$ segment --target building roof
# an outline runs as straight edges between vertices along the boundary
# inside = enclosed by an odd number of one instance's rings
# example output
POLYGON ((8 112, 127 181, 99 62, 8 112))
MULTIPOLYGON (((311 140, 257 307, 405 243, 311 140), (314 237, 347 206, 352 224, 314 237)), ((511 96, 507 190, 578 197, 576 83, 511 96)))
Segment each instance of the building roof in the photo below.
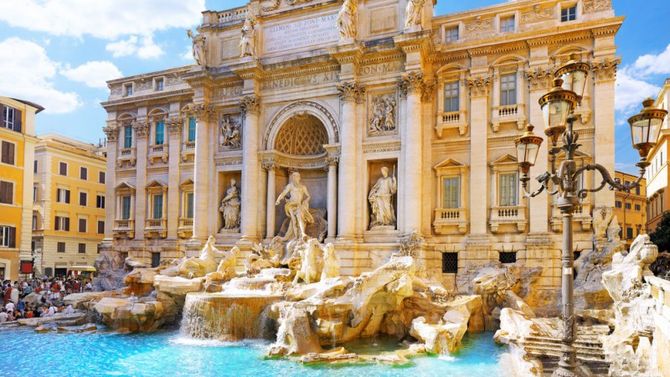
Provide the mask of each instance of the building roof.
POLYGON ((12 99, 20 102, 30 106, 36 109, 36 114, 39 113, 45 109, 44 107, 38 104, 29 101, 11 97, 12 99))

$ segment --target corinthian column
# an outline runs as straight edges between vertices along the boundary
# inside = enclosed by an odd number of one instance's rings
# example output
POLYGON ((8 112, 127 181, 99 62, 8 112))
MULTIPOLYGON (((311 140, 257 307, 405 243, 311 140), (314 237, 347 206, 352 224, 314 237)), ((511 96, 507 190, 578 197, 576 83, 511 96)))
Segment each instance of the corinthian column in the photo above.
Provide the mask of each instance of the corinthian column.
POLYGON ((327 193, 327 213, 328 229, 327 238, 331 240, 336 237, 337 222, 337 167, 338 157, 328 157, 328 170, 327 193))
POLYGON ((275 186, 276 182, 276 175, 275 166, 273 162, 264 163, 264 168, 267 172, 267 176, 266 219, 266 239, 272 239, 275 235, 275 208, 276 190, 275 186))
POLYGON ((244 122, 242 135, 243 137, 243 166, 241 176, 241 197, 242 201, 241 216, 241 228, 242 240, 247 241, 255 242, 259 239, 258 230, 258 224, 259 182, 258 133, 259 100, 256 96, 250 95, 242 98, 241 105, 244 122))
POLYGON ((146 190, 145 190, 147 174, 147 138, 149 131, 149 126, 146 120, 133 122, 133 128, 135 133, 136 149, 136 173, 135 212, 135 239, 142 240, 144 237, 144 232, 146 212, 146 190))
POLYGON ((208 213, 210 209, 210 199, 217 199, 209 197, 209 170, 210 158, 209 143, 211 136, 212 109, 207 105, 201 104, 192 106, 189 110, 197 118, 194 174, 194 199, 193 238, 194 244, 201 244, 208 236, 208 213))
MULTIPOLYGON (((595 112, 594 123, 597 127, 597 131, 595 140, 594 153, 595 162, 605 167, 611 172, 615 170, 615 133, 614 129, 615 125, 615 113, 614 109, 616 76, 619 60, 612 58, 606 58, 593 65, 595 85, 595 89, 593 93, 593 109, 598 109, 595 112)), ((615 192, 611 190, 602 190, 595 193, 595 207, 613 207, 615 199, 615 192)))
POLYGON ((346 82, 338 85, 338 89, 341 101, 343 102, 341 120, 341 135, 340 139, 341 145, 340 163, 338 189, 338 216, 337 216, 339 232, 338 237, 342 239, 353 239, 355 232, 355 198, 351 196, 356 190, 356 169, 358 162, 357 157, 356 134, 357 130, 356 113, 357 104, 363 100, 365 89, 355 82, 346 82))
POLYGON ((106 242, 111 243, 113 239, 113 234, 114 220, 119 217, 115 212, 116 206, 113 204, 116 202, 115 191, 114 191, 116 184, 116 164, 118 147, 117 144, 119 130, 115 122, 109 120, 109 124, 103 130, 107 139, 106 149, 107 153, 105 184, 106 191, 105 222, 104 237, 106 242))
POLYGON ((169 149, 168 160, 169 164, 168 175, 168 185, 169 189, 167 193, 167 202, 172 205, 162 206, 167 208, 167 216, 166 220, 167 232, 167 238, 172 239, 176 239, 179 219, 179 205, 180 199, 179 178, 180 172, 179 166, 180 154, 181 134, 183 119, 179 118, 170 118, 167 125, 169 133, 168 143, 169 149))
POLYGON ((470 89, 471 105, 470 179, 469 185, 470 189, 469 195, 470 205, 470 224, 471 234, 478 235, 482 235, 487 233, 487 206, 489 194, 488 189, 487 141, 488 121, 488 96, 492 80, 488 77, 476 77, 468 79, 467 84, 470 89))
POLYGON ((400 225, 399 229, 406 234, 421 231, 422 207, 422 114, 421 103, 424 85, 422 72, 411 72, 403 76, 400 85, 401 93, 406 99, 406 105, 404 129, 401 135, 402 139, 402 151, 404 167, 401 175, 402 182, 401 186, 405 191, 401 193, 405 203, 403 212, 399 214, 400 225))

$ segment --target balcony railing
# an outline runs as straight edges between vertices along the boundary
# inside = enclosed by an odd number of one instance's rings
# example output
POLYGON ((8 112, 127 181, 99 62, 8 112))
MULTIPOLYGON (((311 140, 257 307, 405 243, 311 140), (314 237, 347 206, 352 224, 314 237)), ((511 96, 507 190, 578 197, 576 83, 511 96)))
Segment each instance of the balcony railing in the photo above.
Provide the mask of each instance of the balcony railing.
POLYGON ((466 134, 468 125, 467 122, 467 113, 464 111, 454 111, 450 112, 444 112, 438 115, 438 119, 436 129, 437 134, 438 132, 438 137, 442 137, 442 134, 445 129, 451 129, 455 128, 458 129, 461 136, 466 134))
POLYGON ((136 158, 136 151, 134 147, 128 148, 122 148, 119 153, 117 160, 117 167, 135 166, 136 158))
POLYGON ((490 228, 493 233, 504 232, 508 231, 515 232, 525 232, 527 222, 526 211, 526 206, 500 206, 491 208, 490 219, 490 228))
POLYGON ((155 237, 165 238, 167 234, 167 226, 166 228, 167 223, 166 219, 162 218, 158 219, 145 219, 145 231, 146 235, 150 238, 155 237))
POLYGON ((194 158, 195 150, 195 142, 193 141, 187 141, 185 142, 184 142, 182 147, 181 156, 182 162, 186 162, 193 159, 194 158))
POLYGON ((504 105, 498 106, 493 108, 492 121, 492 127, 495 133, 499 130, 500 123, 517 123, 517 127, 519 130, 525 127, 526 120, 525 109, 525 105, 521 104, 513 104, 511 105, 504 105))
POLYGON ((116 237, 121 237, 134 238, 134 219, 118 219, 114 221, 114 225, 113 232, 116 237))
POLYGON ((180 219, 179 217, 178 236, 181 238, 188 238, 192 235, 193 227, 193 218, 187 218, 181 217, 180 219))
POLYGON ((439 208, 434 210, 434 220, 433 225, 434 229, 437 234, 465 234, 467 231, 468 220, 467 215, 467 210, 463 208, 439 208))
POLYGON ((160 145, 153 145, 149 147, 149 152, 148 157, 150 162, 153 163, 157 160, 161 160, 164 164, 168 162, 168 149, 166 145, 162 144, 160 145))

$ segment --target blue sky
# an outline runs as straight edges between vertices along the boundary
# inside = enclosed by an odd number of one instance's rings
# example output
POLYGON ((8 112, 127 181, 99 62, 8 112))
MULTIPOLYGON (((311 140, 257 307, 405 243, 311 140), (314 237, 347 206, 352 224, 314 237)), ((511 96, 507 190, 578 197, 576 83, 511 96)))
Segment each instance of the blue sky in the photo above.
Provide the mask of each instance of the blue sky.
MULTIPOLYGON (((89 142, 97 142, 101 137, 106 115, 99 103, 107 98, 108 93, 104 82, 108 79, 190 64, 190 44, 184 30, 198 24, 203 9, 221 10, 243 5, 245 0, 0 0, 0 49, 5 55, 0 61, 0 95, 16 96, 42 104, 48 109, 38 116, 37 133, 42 134, 56 132, 89 142)), ((670 76, 670 34, 667 30, 667 21, 670 17, 670 3, 666 0, 613 0, 616 14, 626 16, 626 20, 618 36, 618 53, 623 59, 617 81, 617 167, 631 172, 638 156, 631 148, 625 119, 639 110, 639 103, 644 97, 656 95, 665 78, 670 76)), ((503 0, 473 0, 465 1, 439 0, 436 10, 438 15, 499 3, 503 0)))

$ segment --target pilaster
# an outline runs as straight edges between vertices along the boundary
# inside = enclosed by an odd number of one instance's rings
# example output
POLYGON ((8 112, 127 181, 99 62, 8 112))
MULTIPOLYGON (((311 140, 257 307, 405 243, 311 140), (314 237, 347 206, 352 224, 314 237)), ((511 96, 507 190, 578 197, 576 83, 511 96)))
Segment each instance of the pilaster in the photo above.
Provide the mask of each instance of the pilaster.
MULTIPOLYGON (((615 168, 615 111, 614 107, 615 103, 615 88, 617 67, 621 59, 613 58, 607 58, 597 62, 593 63, 592 68, 594 76, 595 85, 593 98, 595 111, 594 118, 597 138, 595 138, 594 155, 595 162, 603 166, 610 172, 614 172, 615 168)), ((611 190, 601 190, 595 194, 595 207, 613 207, 615 200, 615 192, 611 190)))
POLYGON ((471 106, 470 176, 470 192, 469 196, 470 204, 470 233, 476 235, 483 235, 487 233, 487 211, 489 202, 488 181, 488 165, 487 161, 488 155, 488 113, 489 115, 488 98, 492 80, 486 75, 467 78, 467 85, 470 90, 471 106))
POLYGON ((108 121, 108 125, 103 130, 107 138, 106 153, 107 151, 105 186, 106 190, 105 223, 105 232, 104 237, 107 242, 111 242, 113 238, 113 233, 114 221, 117 217, 115 204, 116 200, 114 190, 116 186, 116 163, 118 147, 118 138, 119 130, 115 121, 108 121))
POLYGON ((135 168, 136 170, 135 214, 135 239, 144 239, 144 232, 146 213, 146 196, 147 162, 147 139, 149 127, 146 119, 134 121, 133 126, 136 145, 136 157, 137 159, 135 168))
POLYGON ((258 145, 260 99, 254 95, 247 95, 241 99, 240 105, 244 121, 243 128, 243 165, 241 179, 241 197, 242 201, 241 216, 241 228, 242 240, 248 242, 257 242, 259 238, 258 230, 259 192, 259 168, 258 145))
POLYGON ((168 118, 167 125, 169 135, 168 140, 168 185, 169 189, 167 193, 167 238, 176 240, 179 223, 180 197, 180 184, 179 180, 180 174, 180 150, 182 130, 184 119, 177 117, 168 118))

